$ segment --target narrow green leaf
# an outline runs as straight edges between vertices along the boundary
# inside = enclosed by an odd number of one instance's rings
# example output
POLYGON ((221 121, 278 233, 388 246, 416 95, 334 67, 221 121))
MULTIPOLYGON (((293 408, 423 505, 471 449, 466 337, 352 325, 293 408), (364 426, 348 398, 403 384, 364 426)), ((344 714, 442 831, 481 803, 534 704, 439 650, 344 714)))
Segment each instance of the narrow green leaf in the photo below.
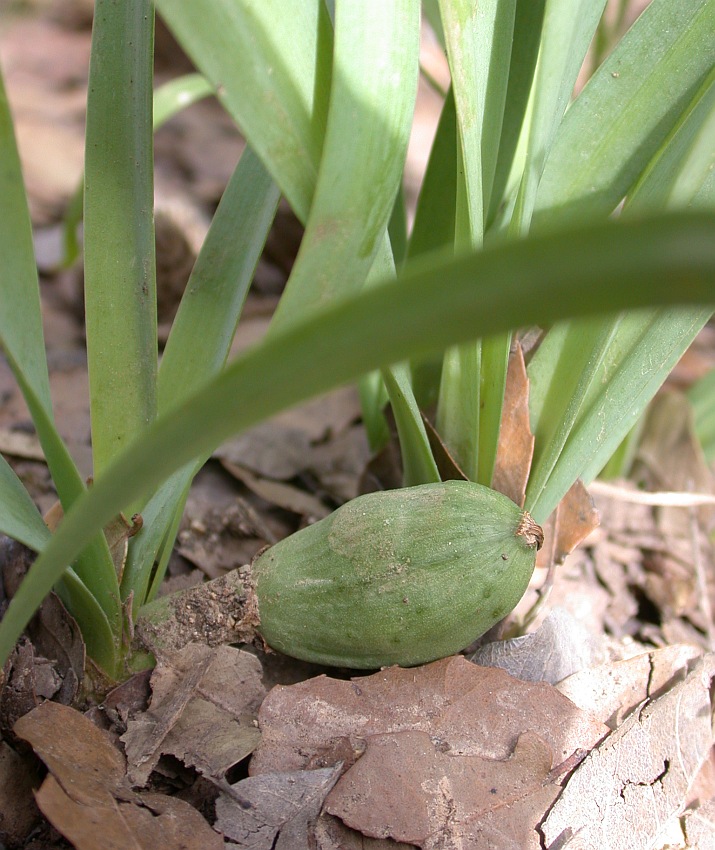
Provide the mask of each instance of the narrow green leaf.
POLYGON ((433 250, 453 248, 455 237, 455 223, 457 172, 456 156, 457 142, 456 111, 453 94, 450 89, 443 106, 417 203, 414 221, 408 247, 408 259, 412 260, 433 250))
POLYGON ((626 212, 682 207, 695 203, 704 184, 712 179, 715 166, 715 71, 714 67, 641 176, 626 200, 625 208, 626 212))
POLYGON ((0 454, 0 532, 20 542, 37 552, 41 551, 50 535, 49 531, 27 491, 15 473, 4 458, 0 454))
POLYGON ((546 0, 540 49, 531 97, 532 101, 528 124, 525 128, 527 135, 524 170, 510 227, 512 234, 524 233, 530 225, 539 185, 557 130, 565 112, 581 66, 604 9, 606 0, 546 0))
POLYGON ((0 344, 23 372, 27 384, 32 387, 38 402, 48 413, 51 409, 50 392, 45 353, 39 292, 32 237, 32 229, 11 116, 2 78, 0 75, 0 197, 0 295, 2 299, 0 314, 0 344))
MULTIPOLYGON (((26 401, 53 479, 65 511, 85 492, 84 483, 54 424, 45 356, 38 280, 34 257, 31 226, 11 117, 0 75, 0 219, 0 255, 4 259, 0 265, 0 344, 26 401)), ((115 625, 119 622, 118 596, 115 573, 104 537, 100 534, 78 561, 77 570, 86 577, 115 625)))
POLYGON ((152 124, 155 131, 174 116, 192 104, 216 93, 213 85, 200 74, 196 73, 191 73, 172 79, 155 90, 153 96, 153 109, 152 124))
POLYGON ((628 192, 678 121, 713 66, 712 34, 715 30, 715 0, 653 0, 588 83, 567 113, 549 157, 539 188, 536 205, 535 225, 552 226, 585 217, 609 215, 628 192))
POLYGON ((478 5, 469 0, 440 0, 440 8, 445 35, 458 121, 458 133, 463 159, 472 243, 474 247, 482 242, 484 230, 484 209, 488 206, 497 158, 498 142, 501 132, 510 62, 516 0, 486 0, 478 5))
MULTIPOLYGON (((164 412, 184 399, 221 370, 226 361, 253 275, 275 214, 280 192, 251 149, 247 146, 226 188, 192 272, 166 344, 158 376, 158 412, 164 412)), ((133 593, 138 606, 144 602, 155 560, 175 515, 182 510, 188 486, 204 458, 167 480, 143 508, 144 528, 130 541, 128 557, 122 580, 122 599, 133 593)))
POLYGON ((558 324, 547 332, 528 366, 530 425, 535 438, 533 459, 525 499, 525 508, 530 511, 536 506, 573 428, 585 399, 597 376, 605 354, 620 324, 620 316, 613 318, 586 318, 558 324))
POLYGON ((492 189, 486 222, 487 226, 491 225, 504 198, 512 169, 532 87, 539 50, 546 0, 517 0, 515 13, 513 38, 506 96, 492 189))
POLYGON ((317 184, 299 253, 268 333, 272 333, 316 308, 362 287, 384 238, 404 167, 417 89, 419 41, 419 3, 415 0, 394 0, 372 5, 367 15, 363 4, 338 4, 336 9, 334 62, 327 127, 317 184))
POLYGON ((301 220, 306 222, 316 182, 326 125, 332 58, 332 25, 323 0, 307 0, 291 4, 289 14, 283 0, 249 0, 239 3, 234 0, 158 0, 157 9, 197 67, 216 88, 219 99, 233 117, 301 220))
POLYGON ((401 184, 400 186, 393 207, 388 226, 388 234, 394 257, 396 267, 400 268, 405 262, 407 250, 408 227, 404 188, 401 184))
POLYGON ((539 497, 532 504, 534 519, 543 523, 578 476, 588 483, 595 478, 635 424, 669 373, 713 312, 712 306, 705 308, 658 309, 624 316, 620 330, 603 358, 600 371, 593 382, 590 397, 586 399, 551 476, 539 497))
MULTIPOLYGON (((197 101, 215 93, 213 86, 201 75, 193 73, 182 76, 165 83, 154 91, 153 100, 153 126, 154 132, 179 112, 197 101)), ((78 229, 84 214, 84 177, 82 177, 76 191, 70 199, 63 220, 63 233, 64 255, 62 261, 62 267, 70 267, 82 253, 78 237, 78 229)))
POLYGON ((112 0, 97 0, 94 19, 88 90, 85 162, 85 304, 94 472, 96 476, 153 421, 156 414, 157 335, 153 211, 152 84, 153 62, 153 10, 151 0, 117 3, 112 0))
POLYGON ((117 633, 93 595, 71 567, 64 572, 54 589, 68 610, 82 626, 82 635, 89 657, 103 670, 112 677, 121 678, 123 672, 120 668, 117 633))
MULTIPOLYGON (((488 209, 497 161, 508 80, 516 0, 490 0, 477 6, 469 0, 441 0, 440 7, 448 54, 457 115, 458 161, 457 209, 455 232, 455 248, 478 247, 484 240, 485 210, 488 209)), ((490 485, 495 460, 511 336, 507 334, 456 348, 446 353, 440 388, 437 421, 441 435, 470 479, 490 485)))
POLYGON ((285 408, 384 364, 440 350, 473 337, 501 333, 510 328, 653 305, 715 303, 715 214, 690 213, 655 217, 640 221, 603 223, 489 247, 473 255, 419 265, 404 272, 396 283, 372 287, 308 318, 246 352, 194 396, 165 415, 131 446, 74 506, 31 569, 0 623, 0 664, 5 660, 29 617, 75 555, 117 510, 232 434, 285 408), (482 285, 473 287, 475 276, 482 285))

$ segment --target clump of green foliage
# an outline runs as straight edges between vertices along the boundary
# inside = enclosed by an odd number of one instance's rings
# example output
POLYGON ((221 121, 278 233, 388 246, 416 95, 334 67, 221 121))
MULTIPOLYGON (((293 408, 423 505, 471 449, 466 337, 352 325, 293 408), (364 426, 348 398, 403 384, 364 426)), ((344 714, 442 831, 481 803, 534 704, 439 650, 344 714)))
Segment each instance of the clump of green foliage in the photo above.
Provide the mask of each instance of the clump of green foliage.
POLYGON ((290 405, 345 382, 360 380, 366 426, 375 447, 384 436, 383 406, 390 402, 399 433, 406 485, 436 482, 439 477, 419 413, 424 397, 437 398, 436 426, 469 478, 489 487, 494 467, 509 351, 514 329, 534 324, 547 330, 529 366, 531 421, 537 443, 524 507, 543 522, 576 479, 596 477, 710 314, 715 298, 713 128, 715 121, 714 0, 654 0, 572 101, 573 87, 594 34, 602 33, 605 0, 436 0, 421 5, 417 0, 307 0, 287 6, 283 0, 156 0, 158 11, 230 115, 249 142, 213 220, 158 365, 152 207, 152 98, 153 4, 148 0, 96 0, 88 98, 84 199, 84 255, 87 339, 95 483, 87 489, 53 422, 30 223, 7 100, 0 86, 0 342, 26 399, 66 516, 52 535, 7 463, 0 460, 0 530, 39 553, 0 625, 0 661, 4 661, 34 610, 53 586, 78 621, 95 664, 110 678, 122 678, 132 664, 131 621, 160 585, 193 475, 221 440, 290 405), (280 194, 306 227, 300 252, 265 340, 226 366, 226 357, 280 194), (423 11, 444 44, 452 78, 410 233, 405 226, 402 179, 419 75, 420 22, 423 11), (143 529, 130 540, 126 562, 116 567, 102 529, 120 511, 143 516, 143 529), (439 357, 438 380, 419 364, 439 357))

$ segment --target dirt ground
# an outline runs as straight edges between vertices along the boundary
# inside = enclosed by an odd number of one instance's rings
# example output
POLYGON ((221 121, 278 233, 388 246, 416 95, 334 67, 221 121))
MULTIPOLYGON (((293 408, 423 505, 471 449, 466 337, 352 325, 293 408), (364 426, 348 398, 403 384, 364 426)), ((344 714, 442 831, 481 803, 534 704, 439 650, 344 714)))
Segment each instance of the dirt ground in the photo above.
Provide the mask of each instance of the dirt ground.
MULTIPOLYGON (((357 672, 325 669, 250 647, 227 644, 220 599, 233 593, 230 578, 260 550, 397 475, 393 457, 370 458, 355 389, 343 389, 287 413, 222 445, 195 479, 169 569, 165 591, 188 590, 215 579, 213 631, 194 624, 194 642, 161 650, 155 670, 138 674, 92 706, 78 698, 84 660, 81 638, 57 599, 50 599, 8 665, 0 698, 0 848, 208 847, 293 848, 592 848, 715 848, 715 765, 712 713, 715 584, 712 534, 715 499, 668 504, 670 492, 715 496, 715 481, 698 445, 682 391, 714 365, 715 337, 707 326, 648 413, 632 479, 580 490, 547 526, 547 540, 528 592, 509 620, 461 655, 417 668, 357 672)), ((62 216, 82 174, 84 108, 92 3, 86 0, 39 0, 0 7, 0 60, 16 124, 36 239, 53 399, 59 428, 83 474, 92 474, 81 267, 59 271, 62 216)), ((165 339, 190 269, 244 143, 230 118, 209 98, 180 113, 156 134, 156 200, 160 338, 165 339)), ((0 448, 45 514, 57 498, 27 410, 6 361, 0 357, 0 448)), ((260 263, 235 340, 234 353, 262 338, 302 238, 299 224, 283 204, 260 263)), ((406 176, 408 201, 417 193, 441 102, 431 87, 422 84, 406 176)), ((161 25, 157 31, 157 80, 188 71, 191 65, 161 25)), ((4 607, 28 562, 28 554, 4 539, 0 544, 4 607)), ((436 78, 446 80, 443 58, 426 37, 424 63, 436 78)))

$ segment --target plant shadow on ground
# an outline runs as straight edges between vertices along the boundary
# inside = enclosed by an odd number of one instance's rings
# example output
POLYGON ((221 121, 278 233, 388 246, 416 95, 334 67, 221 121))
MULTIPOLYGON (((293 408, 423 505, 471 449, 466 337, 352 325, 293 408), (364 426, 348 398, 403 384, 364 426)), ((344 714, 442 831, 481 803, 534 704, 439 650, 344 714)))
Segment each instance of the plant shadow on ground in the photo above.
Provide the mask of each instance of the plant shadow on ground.
MULTIPOLYGON (((623 805, 620 818, 643 817, 656 788, 661 821, 675 813, 664 839, 692 846, 715 829, 715 768, 709 722, 713 635, 710 527, 713 508, 643 505, 631 483, 594 491, 602 525, 551 576, 544 563, 510 623, 519 623, 540 598, 543 606, 525 636, 506 645, 489 638, 460 657, 408 671, 393 669, 370 675, 318 668, 258 649, 206 645, 206 634, 196 628, 197 643, 159 658, 155 671, 138 674, 93 707, 81 702, 83 648, 76 629, 55 598, 47 602, 13 658, 13 670, 0 696, 0 837, 8 847, 104 847, 110 838, 119 846, 250 847, 471 847, 509 835, 523 847, 559 846, 593 818, 583 790, 610 781, 623 805), (675 743, 670 739, 684 704, 687 727, 675 743), (608 758, 630 767, 640 780, 618 772, 608 758), (609 734, 600 762, 588 754, 609 734), (561 791, 578 767, 583 778, 561 791)), ((168 574, 167 590, 187 589, 248 562, 261 548, 322 517, 360 492, 395 478, 394 453, 370 459, 355 391, 343 390, 283 415, 221 446, 194 483, 168 574)), ((90 472, 90 456, 81 285, 76 271, 49 273, 58 257, 58 221, 81 168, 83 87, 89 33, 54 17, 33 16, 2 27, 0 45, 17 120, 37 238, 53 392, 59 428, 83 471, 90 472), (56 151, 50 170, 55 180, 48 180, 46 150, 56 151), (49 81, 43 57, 56 57, 49 81)), ((232 124, 213 103, 196 104, 157 136, 157 224, 160 322, 169 322, 211 214, 242 148, 232 124)), ((701 458, 680 392, 715 363, 715 338, 710 327, 703 331, 650 414, 640 445, 635 480, 655 490, 715 493, 711 472, 701 458)), ((0 360, 0 447, 45 514, 56 498, 21 396, 6 364, 0 360)), ((301 229, 286 209, 280 212, 258 271, 235 342, 235 351, 262 337, 297 250, 301 229)), ((3 546, 2 589, 10 596, 29 559, 21 547, 3 546)), ((160 53, 165 63, 185 62, 167 37, 160 53)), ((624 823, 616 817, 604 829, 605 847, 624 823)), ((428 114, 430 93, 425 89, 420 107, 428 114)))

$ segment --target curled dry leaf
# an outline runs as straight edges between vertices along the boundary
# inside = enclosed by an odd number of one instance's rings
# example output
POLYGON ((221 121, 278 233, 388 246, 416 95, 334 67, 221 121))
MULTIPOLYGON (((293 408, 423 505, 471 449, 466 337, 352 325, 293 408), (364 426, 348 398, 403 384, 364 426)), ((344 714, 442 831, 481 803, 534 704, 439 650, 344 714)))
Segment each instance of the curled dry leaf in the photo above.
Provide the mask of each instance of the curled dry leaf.
POLYGON ((73 709, 47 701, 15 723, 15 733, 31 745, 50 772, 36 795, 38 806, 52 824, 79 850, 105 850, 109 847, 136 850, 219 850, 224 846, 222 840, 194 808, 182 800, 154 794, 137 794, 132 791, 126 776, 123 756, 91 721, 73 709))
POLYGON ((686 678, 664 694, 632 712, 618 728, 584 759, 572 776, 543 824, 546 846, 552 850, 572 847, 581 850, 643 850, 653 846, 664 824, 683 808, 690 787, 708 756, 713 744, 711 688, 715 674, 715 656, 709 655, 698 661, 686 678))
POLYGON ((260 739, 256 721, 256 713, 265 693, 261 678, 261 666, 257 659, 249 653, 226 646, 211 648, 198 644, 190 644, 175 655, 159 660, 151 680, 153 695, 149 710, 127 723, 127 732, 123 735, 132 781, 139 786, 145 784, 162 754, 171 754, 204 775, 216 779, 222 778, 228 769, 251 753, 260 739))
POLYGON ((230 793, 223 791, 216 802, 216 828, 239 847, 254 850, 292 850, 310 846, 309 835, 320 812, 326 796, 335 783, 340 773, 340 766, 330 768, 250 777, 230 786, 230 793))
POLYGON ((534 436, 530 429, 529 414, 529 383, 521 345, 517 342, 510 352, 495 467, 492 480, 492 487, 510 498, 522 508, 532 462, 534 446, 534 436))
POLYGON ((553 564, 561 564, 569 553, 595 529, 599 526, 600 518, 592 499, 582 482, 577 479, 544 525, 545 542, 537 556, 537 567, 546 567, 553 564))

